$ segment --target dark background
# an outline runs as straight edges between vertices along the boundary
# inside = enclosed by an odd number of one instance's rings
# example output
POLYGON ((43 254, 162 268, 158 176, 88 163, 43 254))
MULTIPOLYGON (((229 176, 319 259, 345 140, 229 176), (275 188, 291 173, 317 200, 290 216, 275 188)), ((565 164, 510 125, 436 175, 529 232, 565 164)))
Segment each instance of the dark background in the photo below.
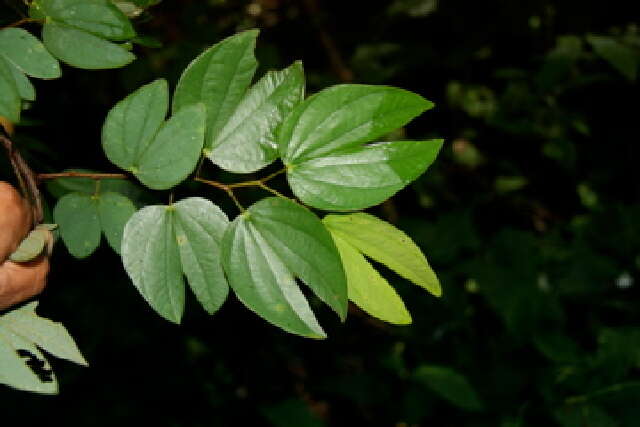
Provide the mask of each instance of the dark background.
MULTIPOLYGON (((46 425, 111 426, 126 422, 165 426, 258 425, 291 426, 351 425, 412 426, 638 426, 640 417, 640 315, 639 304, 640 246, 638 86, 631 73, 640 61, 640 31, 633 1, 464 1, 458 0, 334 1, 328 0, 164 1, 138 20, 137 30, 162 42, 161 48, 135 47, 139 60, 118 71, 87 71, 64 67, 62 79, 36 82, 38 96, 16 138, 31 165, 41 173, 79 167, 115 173, 100 149, 100 129, 106 113, 114 103, 142 84, 163 76, 174 86, 182 69, 204 48, 237 31, 253 27, 262 28, 257 50, 262 72, 303 59, 310 93, 343 81, 394 85, 419 93, 437 105, 404 129, 409 139, 446 138, 442 153, 427 173, 389 202, 371 211, 404 229, 423 249, 442 282, 444 295, 440 300, 385 271, 413 314, 413 326, 397 327, 381 323, 353 307, 344 326, 321 305, 315 307, 330 338, 319 342, 283 333, 248 311, 233 297, 211 318, 191 298, 181 327, 165 322, 149 308, 127 279, 118 257, 105 245, 88 260, 73 260, 61 243, 56 247, 49 287, 41 297, 40 314, 65 323, 92 366, 86 369, 53 359, 62 394, 51 398, 0 388, 0 417, 3 425, 46 425), (435 389, 419 373, 424 365, 447 366, 466 378, 483 404, 482 410, 465 410, 466 399, 450 380, 435 389), (627 47, 626 68, 620 69, 587 42, 588 34, 607 36, 627 47)), ((177 197, 204 193, 232 215, 236 214, 223 192, 187 183, 178 189, 177 197)), ((16 20, 11 8, 0 3, 2 24, 16 20)), ((166 202, 166 193, 142 195, 141 200, 166 202)), ((223 181, 238 179, 210 168, 209 175, 223 181)), ((264 194, 248 190, 239 195, 245 203, 264 194)), ((11 177, 6 163, 0 163, 1 178, 11 177)), ((54 194, 46 193, 50 206, 55 203, 54 194)), ((39 34, 38 25, 25 27, 39 34)))

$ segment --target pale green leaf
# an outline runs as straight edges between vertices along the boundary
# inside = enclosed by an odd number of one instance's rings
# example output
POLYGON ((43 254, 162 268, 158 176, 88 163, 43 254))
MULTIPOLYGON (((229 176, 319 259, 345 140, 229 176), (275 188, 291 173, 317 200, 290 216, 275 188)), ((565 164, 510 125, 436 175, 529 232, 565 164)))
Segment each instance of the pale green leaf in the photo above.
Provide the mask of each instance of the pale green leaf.
POLYGON ((52 21, 47 21, 44 26, 42 36, 44 44, 51 54, 62 61, 72 66, 85 69, 103 69, 118 68, 128 64, 135 59, 135 55, 130 52, 123 47, 82 30, 77 29, 64 24, 52 21))
POLYGON ((226 170, 238 173, 247 173, 255 171, 267 165, 276 159, 278 155, 278 149, 274 134, 275 130, 285 117, 302 99, 304 95, 304 75, 302 65, 299 61, 288 68, 281 71, 270 71, 252 87, 242 100, 229 120, 215 138, 211 150, 206 154, 215 164, 226 170))
POLYGON ((16 250, 10 255, 9 259, 14 262, 26 262, 34 259, 41 254, 50 236, 49 231, 42 229, 34 229, 29 234, 20 244, 16 250))
POLYGON ((182 74, 175 91, 172 108, 174 113, 189 105, 200 102, 204 103, 207 107, 206 138, 205 147, 209 148, 222 128, 229 119, 245 94, 257 67, 257 62, 254 55, 255 43, 259 30, 249 30, 230 37, 212 46, 192 61, 182 74))
POLYGON ((44 79, 52 79, 60 77, 61 73, 60 67, 58 62, 47 50, 40 40, 25 30, 20 28, 7 28, 0 31, 0 54, 23 73, 33 77, 44 79))
POLYGON ((54 209, 54 220, 59 226, 60 234, 66 246, 71 254, 77 258, 84 258, 92 254, 99 245, 101 237, 101 228, 100 224, 97 198, 91 195, 76 193, 70 193, 59 199, 54 209))
POLYGON ((222 267, 220 253, 220 246, 223 234, 229 224, 227 217, 218 207, 206 199, 198 198, 188 198, 173 204, 175 211, 174 215, 176 240, 179 248, 182 268, 190 286, 198 300, 209 314, 216 312, 227 298, 229 287, 222 267))
POLYGON ((107 241, 116 253, 120 254, 123 231, 126 224, 132 215, 136 212, 136 208, 132 202, 126 197, 120 194, 112 192, 105 192, 98 195, 98 209, 100 224, 107 241))
POLYGON ((158 79, 153 82, 141 87, 116 104, 109 112, 103 126, 102 133, 102 145, 108 159, 118 166, 124 169, 129 169, 138 162, 141 156, 153 140, 164 120, 168 110, 168 99, 169 95, 166 80, 158 79))
POLYGON ((412 319, 402 300, 395 290, 364 257, 360 252, 337 234, 331 234, 339 251, 346 274, 348 286, 348 296, 350 300, 367 313, 382 320, 393 324, 404 325, 412 323, 412 319))
POLYGON ((468 411, 479 411, 483 409, 483 405, 473 388, 464 376, 450 368, 441 366, 431 366, 423 365, 416 369, 414 376, 416 380, 425 385, 440 396, 457 406, 468 411))
POLYGON ((288 165, 296 165, 308 160, 324 156, 338 151, 361 146, 365 142, 371 141, 407 123, 416 116, 433 107, 432 103, 418 95, 398 88, 379 86, 344 84, 328 88, 310 97, 291 112, 278 131, 278 142, 282 160, 288 165))
POLYGON ((7 118, 10 121, 15 123, 19 122, 20 118, 21 104, 20 94, 16 86, 16 82, 10 65, 4 58, 0 56, 0 116, 7 118))
POLYGON ((429 141, 406 141, 382 143, 330 154, 289 166, 287 172, 288 181, 295 195, 308 205, 324 210, 352 210, 363 209, 381 203, 421 175, 435 159, 442 145, 442 140, 431 140, 429 141))
POLYGON ((383 264, 401 276, 424 288, 436 296, 440 296, 442 292, 440 284, 437 277, 429 265, 427 259, 416 244, 403 232, 392 225, 373 216, 365 213, 354 213, 345 215, 328 215, 322 220, 326 227, 330 229, 333 234, 338 236, 369 257, 383 264))

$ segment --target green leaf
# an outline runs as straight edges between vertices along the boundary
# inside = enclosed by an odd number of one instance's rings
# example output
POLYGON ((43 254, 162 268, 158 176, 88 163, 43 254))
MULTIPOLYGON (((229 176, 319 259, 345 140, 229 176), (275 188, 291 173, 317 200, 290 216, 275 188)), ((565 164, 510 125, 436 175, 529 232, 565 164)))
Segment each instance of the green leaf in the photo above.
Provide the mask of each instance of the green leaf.
POLYGON ((36 310, 38 302, 36 301, 9 312, 2 317, 2 326, 6 328, 28 340, 47 352, 59 358, 65 359, 84 366, 88 366, 87 362, 79 350, 73 339, 63 325, 37 315, 36 310))
POLYGON ((20 28, 7 28, 0 31, 0 54, 23 73, 33 77, 44 79, 52 79, 60 77, 61 71, 58 61, 48 52, 42 42, 25 30, 20 28))
POLYGON ((136 208, 130 199, 120 194, 112 192, 107 192, 98 194, 98 208, 100 224, 108 243, 116 253, 120 254, 123 231, 126 224, 131 217, 136 212, 136 208))
POLYGON ((203 102, 207 108, 206 142, 205 147, 210 148, 214 139, 231 116, 242 98, 243 98, 257 67, 257 62, 254 55, 255 41, 259 30, 249 30, 230 37, 212 46, 192 61, 182 74, 175 91, 172 108, 174 113, 194 103, 203 102))
POLYGON ((343 239, 355 248, 374 260, 383 264, 401 276, 424 288, 436 296, 440 296, 442 292, 440 284, 424 255, 415 243, 403 232, 392 225, 373 216, 365 213, 354 213, 345 215, 327 215, 323 220, 324 225, 335 235, 343 239))
POLYGON ((216 312, 227 298, 229 287, 226 280, 220 259, 220 246, 223 234, 229 224, 227 217, 218 207, 206 199, 198 198, 189 198, 175 204, 175 231, 180 253, 181 264, 190 286, 198 300, 209 314, 216 312))
POLYGON ((135 37, 135 32, 129 20, 123 12, 109 0, 38 0, 39 11, 44 15, 54 20, 80 30, 82 30, 105 39, 116 40, 127 40, 135 37))
POLYGON ((414 374, 414 378, 448 401, 465 410, 472 411, 479 411, 483 409, 483 404, 479 399, 475 391, 464 376, 450 368, 441 366, 430 366, 424 365, 417 368, 414 374))
POLYGON ((31 231, 27 237, 23 240, 15 251, 10 255, 9 259, 14 262, 26 262, 34 259, 41 254, 48 240, 50 235, 48 230, 40 229, 36 229, 31 231))
POLYGON ((69 251, 75 258, 84 258, 92 254, 99 245, 101 236, 101 228, 99 219, 98 202, 96 197, 90 195, 77 193, 70 193, 59 199, 54 209, 54 220, 59 226, 61 237, 69 251))
POLYGON ((308 160, 302 163, 288 166, 287 175, 288 181, 295 195, 308 205, 325 210, 352 210, 363 209, 383 202, 421 175, 435 159, 442 145, 442 140, 431 140, 429 141, 406 141, 382 143, 332 154, 326 154, 318 158, 308 160))
POLYGON ((168 100, 169 94, 166 80, 158 79, 153 82, 141 87, 116 104, 109 112, 103 126, 102 133, 102 144, 106 155, 110 161, 124 169, 128 169, 139 162, 141 156, 152 142, 164 120, 168 110, 168 100))
POLYGON ((344 84, 328 88, 312 96, 293 110, 284 122, 278 132, 278 141, 282 160, 289 165, 297 165, 307 160, 325 156, 338 151, 359 147, 365 142, 371 141, 407 123, 416 116, 433 107, 432 103, 418 95, 398 88, 383 86, 344 84))
POLYGON ((151 144, 140 154, 138 161, 128 168, 144 185, 152 189, 160 190, 169 189, 184 180, 194 169, 200 157, 204 141, 206 116, 204 104, 196 104, 182 109, 162 125, 151 144))
POLYGON ((35 101, 35 88, 27 77, 14 65, 8 61, 6 63, 11 71, 13 75, 14 81, 20 97, 24 100, 31 101, 35 101))
POLYGON ((348 286, 348 298, 367 313, 382 320, 393 324, 404 325, 412 323, 412 319, 403 302, 395 290, 364 257, 360 252, 337 234, 331 234, 339 251, 346 274, 348 286))
POLYGON ((45 23, 42 36, 44 44, 50 53, 62 61, 72 66, 85 69, 103 69, 118 68, 128 64, 135 59, 135 55, 124 48, 85 31, 77 29, 61 23, 50 21, 45 23))
POLYGON ((267 198, 258 202, 234 220, 224 235, 222 245, 222 261, 231 287, 246 306, 270 322, 289 332, 309 337, 324 338, 324 333, 295 281, 295 277, 300 278, 323 301, 335 310, 341 319, 345 319, 347 306, 347 285, 339 254, 330 235, 316 216, 305 208, 287 199, 281 198, 267 198))
POLYGON ((10 121, 16 123, 20 121, 21 103, 20 94, 18 90, 10 64, 0 56, 0 116, 5 117, 10 121))
POLYGON ((638 56, 634 50, 620 43, 613 38, 604 36, 587 35, 586 39, 591 45, 596 53, 624 76, 631 81, 635 81, 637 74, 638 65, 639 61, 638 56))
POLYGON ((187 276, 190 285, 199 301, 210 314, 216 311, 226 298, 229 289, 222 270, 219 254, 220 241, 228 222, 223 212, 209 201, 198 198, 189 198, 170 206, 148 206, 134 214, 125 227, 122 246, 122 257, 125 268, 137 289, 147 301, 161 316, 175 323, 180 322, 184 309, 184 285, 183 274, 187 276))
POLYGON ((304 95, 304 74, 301 62, 297 62, 283 71, 270 71, 249 90, 248 94, 244 97, 231 117, 214 140, 211 151, 206 154, 215 164, 226 170, 238 173, 246 173, 253 172, 267 165, 276 159, 278 155, 278 150, 274 133, 276 128, 284 118, 302 99, 304 95))

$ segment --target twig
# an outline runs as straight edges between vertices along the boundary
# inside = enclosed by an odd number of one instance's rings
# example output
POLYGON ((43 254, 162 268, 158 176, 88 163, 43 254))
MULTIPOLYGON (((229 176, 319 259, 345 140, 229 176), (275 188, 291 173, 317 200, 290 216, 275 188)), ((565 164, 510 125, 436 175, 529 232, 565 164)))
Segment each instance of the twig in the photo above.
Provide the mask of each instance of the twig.
POLYGON ((24 24, 29 23, 39 22, 43 22, 44 21, 40 19, 28 18, 22 18, 22 19, 2 27, 2 29, 10 28, 14 27, 18 27, 24 24))
POLYGON ((128 175, 120 173, 91 173, 77 172, 69 171, 71 172, 51 173, 37 174, 37 179, 40 181, 63 178, 87 178, 96 180, 109 179, 129 179, 128 175))

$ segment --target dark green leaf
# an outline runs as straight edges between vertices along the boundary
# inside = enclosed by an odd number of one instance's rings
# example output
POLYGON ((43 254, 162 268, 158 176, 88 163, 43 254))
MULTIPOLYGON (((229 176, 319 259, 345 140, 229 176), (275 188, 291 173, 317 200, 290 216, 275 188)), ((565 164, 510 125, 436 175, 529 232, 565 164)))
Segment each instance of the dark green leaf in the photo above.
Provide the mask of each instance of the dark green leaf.
POLYGON ((249 90, 248 94, 244 97, 231 117, 214 140, 211 151, 206 154, 214 163, 226 170, 238 173, 247 173, 255 171, 267 165, 277 158, 278 152, 274 131, 284 118, 302 99, 304 95, 304 75, 301 62, 297 62, 285 70, 269 72, 249 90))
POLYGON ((92 254, 99 245, 101 236, 101 228, 99 219, 98 202, 96 197, 90 195, 77 193, 69 193, 60 199, 54 209, 54 220, 59 226, 61 236, 70 253, 75 257, 80 258, 84 258, 92 254))
POLYGON ((35 88, 27 77, 15 66, 11 63, 7 61, 6 63, 9 67, 13 75, 16 87, 18 91, 20 97, 24 100, 31 101, 35 101, 35 88))
POLYGON ((638 55, 635 51, 612 38, 604 36, 588 35, 587 40, 591 45, 596 53, 627 78, 631 81, 635 81, 637 74, 639 59, 638 55))
POLYGON ((126 197, 120 194, 111 192, 99 193, 98 200, 98 208, 100 224, 108 243, 116 253, 120 253, 122 237, 125 225, 133 214, 136 212, 136 208, 132 202, 126 197))
POLYGON ((41 41, 25 30, 20 28, 7 28, 0 31, 0 54, 24 73, 33 77, 45 79, 51 79, 60 77, 61 73, 60 67, 58 62, 45 48, 41 41))
POLYGON ((0 116, 5 117, 10 121, 16 123, 20 120, 21 103, 20 94, 16 86, 16 82, 10 64, 0 55, 0 116))
POLYGON ((464 376, 450 368, 441 366, 432 366, 422 365, 414 372, 414 378, 448 401, 463 409, 471 411, 479 411, 483 409, 483 405, 479 399, 475 391, 464 376))
POLYGON ((232 36, 212 46, 191 62, 182 75, 175 90, 172 109, 174 113, 189 105, 200 102, 204 103, 207 108, 207 126, 205 147, 210 148, 214 139, 231 116, 242 98, 244 96, 254 74, 257 64, 254 54, 255 41, 258 34, 258 30, 250 30, 232 36))
POLYGON ((130 63, 135 59, 135 55, 124 48, 85 31, 77 29, 61 23, 51 21, 45 23, 43 30, 43 41, 45 46, 55 57, 72 66, 85 69, 105 69, 121 67, 130 63))

